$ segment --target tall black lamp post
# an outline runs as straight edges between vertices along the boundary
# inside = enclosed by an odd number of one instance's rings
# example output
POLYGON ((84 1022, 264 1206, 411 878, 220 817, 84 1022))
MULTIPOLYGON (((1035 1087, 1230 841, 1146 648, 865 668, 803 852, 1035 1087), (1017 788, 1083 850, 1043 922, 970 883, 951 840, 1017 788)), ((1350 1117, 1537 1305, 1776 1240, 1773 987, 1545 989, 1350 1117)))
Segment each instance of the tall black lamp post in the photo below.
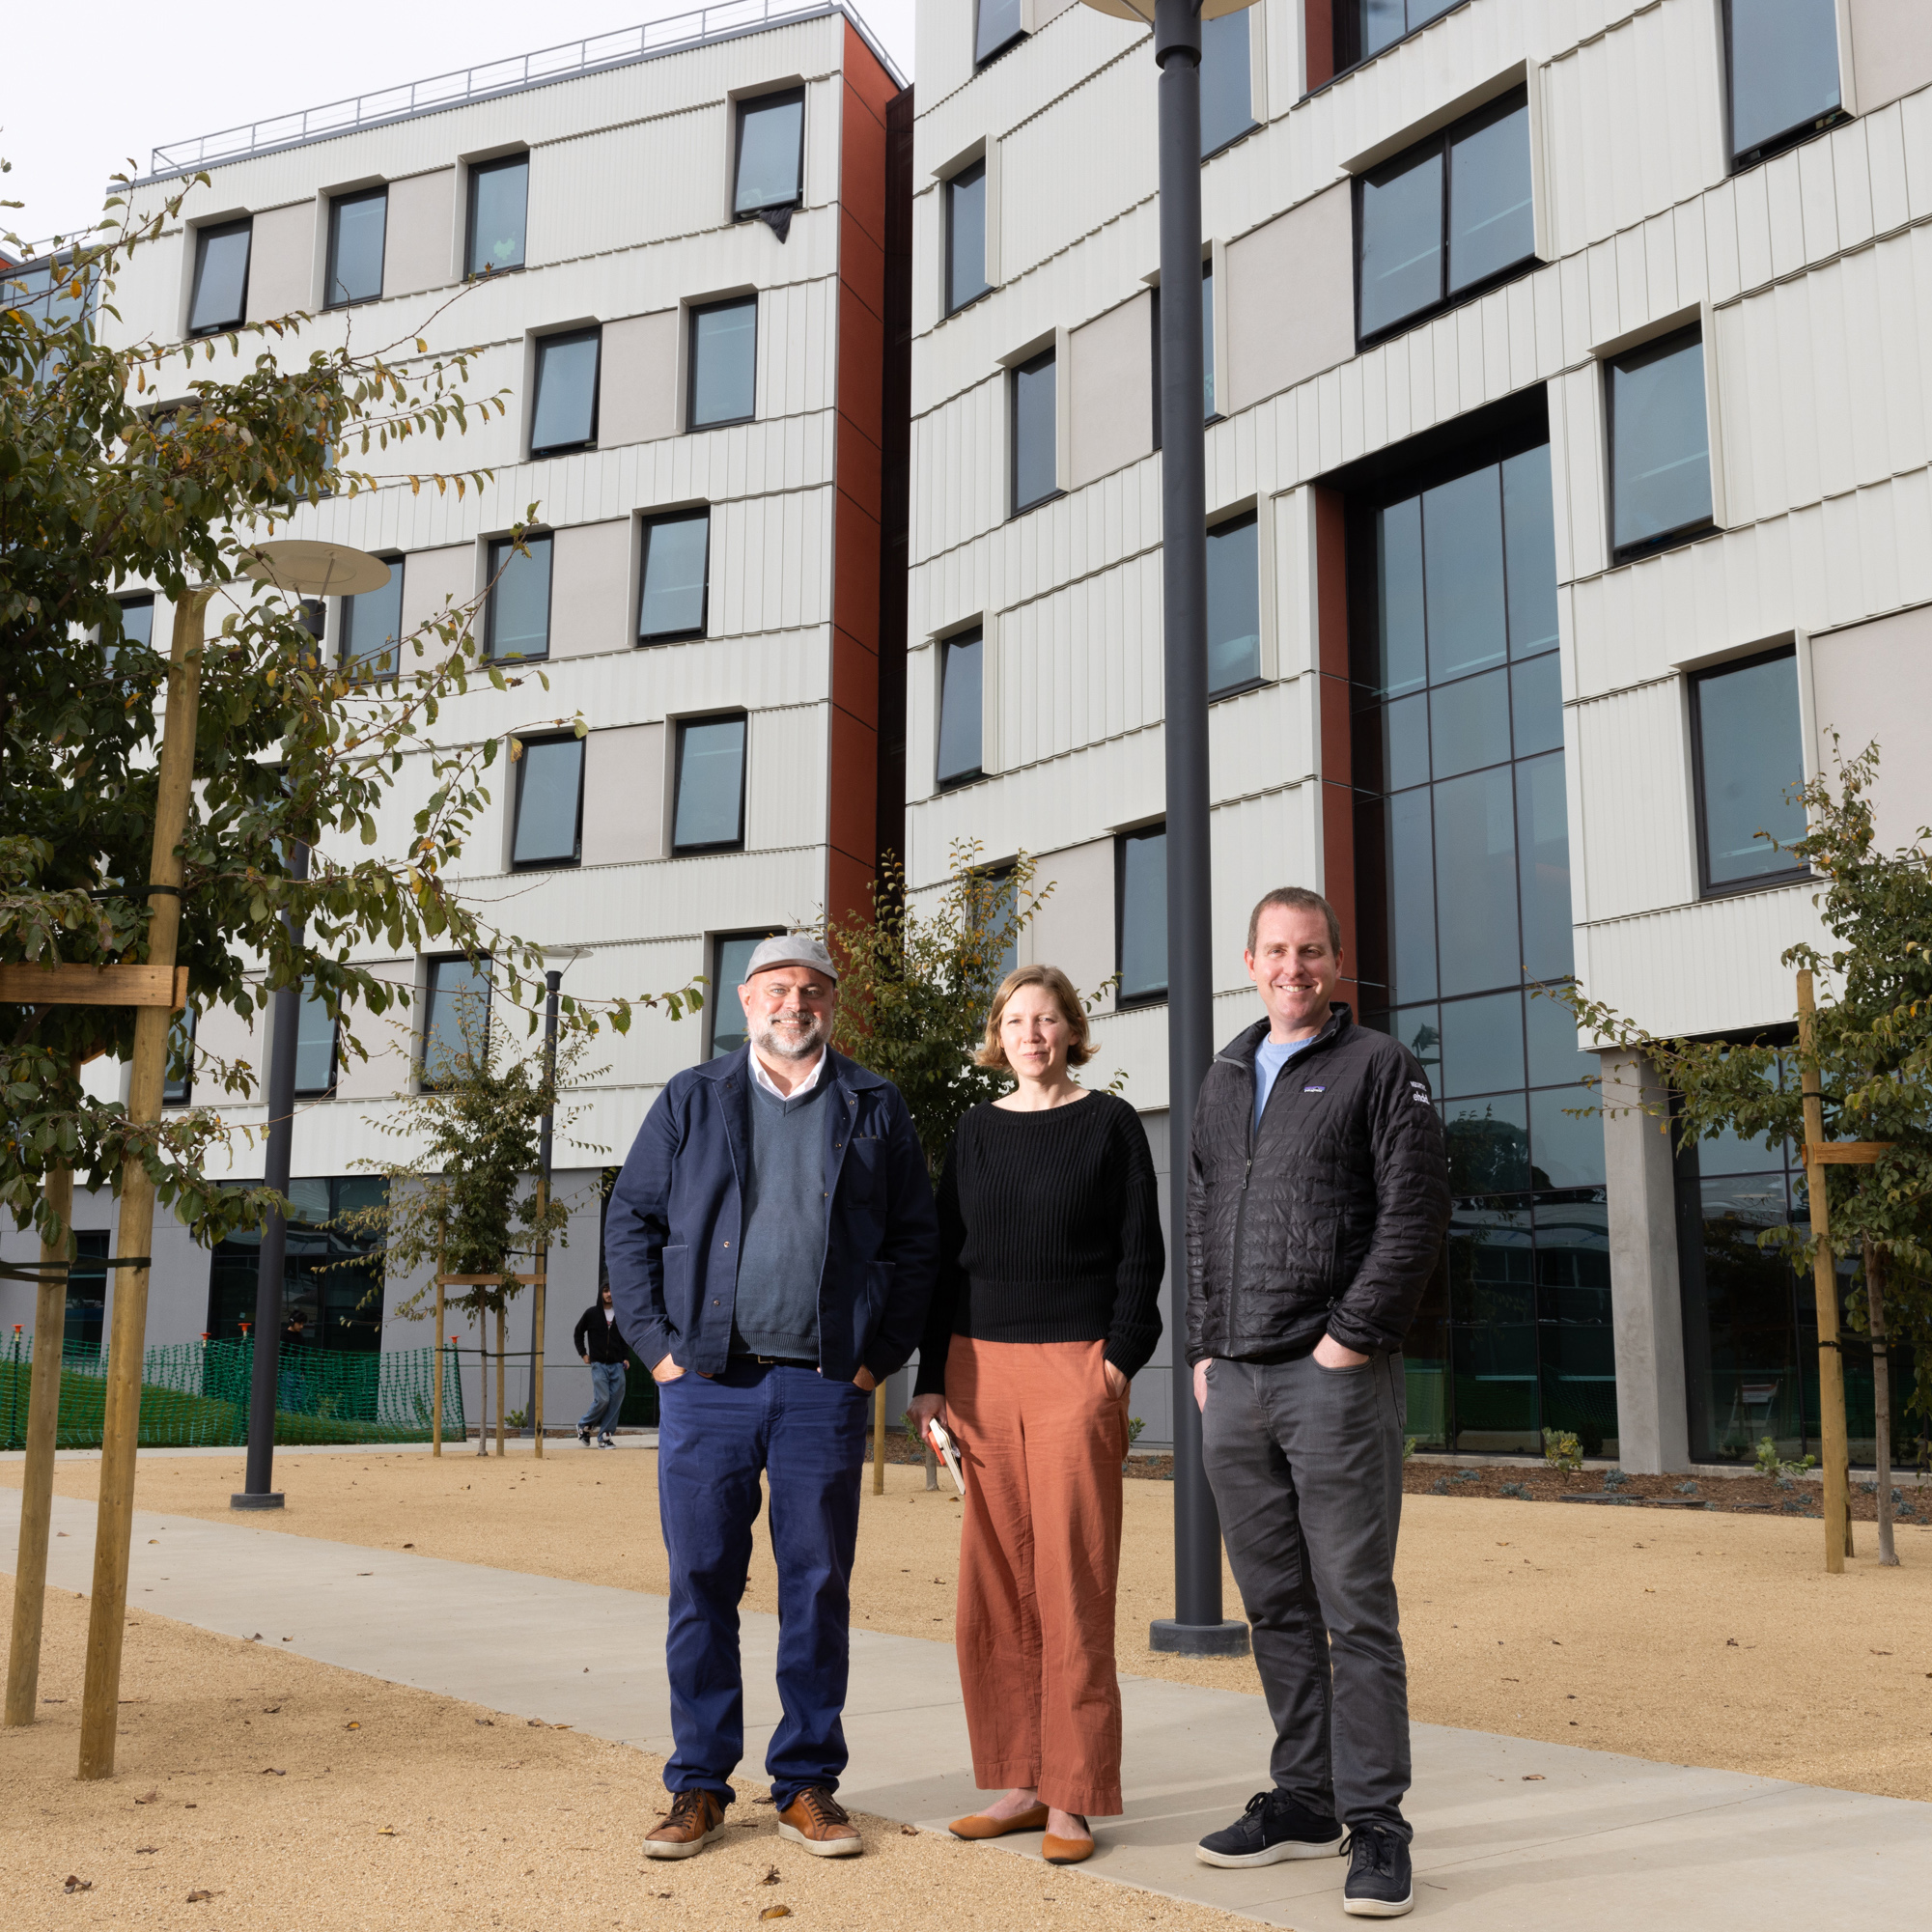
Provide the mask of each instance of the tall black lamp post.
MULTIPOLYGON (((232 1509, 282 1508, 285 1497, 273 1488, 273 1457, 287 1241, 287 1218, 274 1212, 264 1224, 258 1274, 244 1492, 231 1494, 232 1509)), ((389 579, 390 566, 348 546, 293 540, 261 546, 245 573, 270 586, 313 600, 380 589, 389 579)), ((265 1160, 265 1185, 286 1198, 290 1183, 301 986, 277 988, 271 999, 267 1088, 268 1133, 265 1160)), ((310 851, 306 843, 289 842, 289 877, 299 883, 309 877, 310 851)), ((292 953, 300 951, 302 920, 284 914, 292 953)))
MULTIPOLYGON (((1193 1110, 1214 1050, 1207 651, 1202 305, 1194 293, 1201 273, 1200 114, 1201 20, 1242 11, 1253 0, 1084 0, 1098 12, 1152 25, 1158 68, 1160 222, 1163 619, 1170 1167, 1174 1225, 1182 1223, 1193 1110)), ((1174 1453, 1175 1615, 1151 1624, 1153 1649, 1188 1655, 1244 1654, 1248 1648, 1247 1625, 1222 1616, 1220 1526, 1202 1461, 1201 1427, 1185 1349, 1182 1314, 1186 1255, 1176 1250, 1169 1262, 1174 1453)))

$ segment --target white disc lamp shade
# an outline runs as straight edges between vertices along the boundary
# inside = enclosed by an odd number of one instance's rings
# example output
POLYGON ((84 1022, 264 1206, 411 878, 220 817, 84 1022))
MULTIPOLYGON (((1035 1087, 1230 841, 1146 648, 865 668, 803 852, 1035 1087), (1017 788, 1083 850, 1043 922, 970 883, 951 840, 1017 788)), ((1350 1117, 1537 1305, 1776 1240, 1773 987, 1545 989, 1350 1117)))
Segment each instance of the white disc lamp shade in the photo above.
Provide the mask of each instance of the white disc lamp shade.
MULTIPOLYGON (((1133 20, 1149 27, 1153 26, 1156 10, 1155 0, 1083 0, 1083 4, 1094 10, 1114 17, 1133 20)), ((1202 19, 1212 19, 1244 10, 1254 4, 1257 0, 1203 0, 1197 11, 1202 19)))
POLYGON ((350 546, 307 540, 285 540, 253 546, 242 569, 245 575, 275 588, 304 598, 358 595, 382 588, 391 577, 390 566, 381 559, 350 546))

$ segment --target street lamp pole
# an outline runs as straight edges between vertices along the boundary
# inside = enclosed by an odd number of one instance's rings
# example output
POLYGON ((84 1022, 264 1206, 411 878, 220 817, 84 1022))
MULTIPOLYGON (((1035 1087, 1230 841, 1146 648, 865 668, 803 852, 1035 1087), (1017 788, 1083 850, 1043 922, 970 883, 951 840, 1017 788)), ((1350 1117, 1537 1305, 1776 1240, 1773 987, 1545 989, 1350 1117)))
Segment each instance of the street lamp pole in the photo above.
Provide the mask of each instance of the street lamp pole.
MULTIPOLYGON (((278 1210, 271 1213, 263 1229, 259 1261, 244 1492, 230 1495, 233 1509, 283 1508, 285 1496, 273 1488, 273 1460, 287 1239, 287 1218, 278 1210)), ((291 1178, 294 1095, 301 990, 297 985, 278 988, 272 997, 267 1092, 268 1132, 265 1160, 265 1185, 279 1196, 287 1197, 291 1178)), ((290 877, 298 883, 309 878, 309 846, 294 841, 290 853, 290 877)), ((303 923, 291 912, 283 914, 292 958, 300 953, 303 923)))
MULTIPOLYGON (((1212 882, 1206 626, 1205 439, 1201 279, 1200 104, 1201 19, 1242 11, 1251 0, 1085 0, 1098 11, 1153 25, 1158 100, 1164 714, 1170 1176, 1176 1236, 1183 1218, 1194 1104, 1213 1056, 1212 882)), ((1175 1615, 1153 1621, 1149 1640, 1154 1650, 1189 1655, 1246 1654, 1248 1626, 1222 1616, 1220 1525, 1202 1459, 1201 1423, 1184 1343, 1185 1243, 1177 1237, 1169 1266, 1174 1461, 1175 1615)))

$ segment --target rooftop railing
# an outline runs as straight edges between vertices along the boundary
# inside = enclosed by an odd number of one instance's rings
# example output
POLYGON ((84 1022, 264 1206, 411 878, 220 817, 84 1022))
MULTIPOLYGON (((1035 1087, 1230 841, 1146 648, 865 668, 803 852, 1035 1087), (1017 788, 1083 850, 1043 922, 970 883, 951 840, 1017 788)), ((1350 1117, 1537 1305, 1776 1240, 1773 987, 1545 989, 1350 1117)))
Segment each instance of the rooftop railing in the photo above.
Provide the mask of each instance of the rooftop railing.
MULTIPOLYGON (((715 5, 501 61, 449 71, 427 79, 154 148, 149 179, 155 179, 451 107, 615 67, 757 29, 841 11, 835 0, 729 0, 715 5)), ((865 35, 875 51, 886 59, 875 37, 865 35)))

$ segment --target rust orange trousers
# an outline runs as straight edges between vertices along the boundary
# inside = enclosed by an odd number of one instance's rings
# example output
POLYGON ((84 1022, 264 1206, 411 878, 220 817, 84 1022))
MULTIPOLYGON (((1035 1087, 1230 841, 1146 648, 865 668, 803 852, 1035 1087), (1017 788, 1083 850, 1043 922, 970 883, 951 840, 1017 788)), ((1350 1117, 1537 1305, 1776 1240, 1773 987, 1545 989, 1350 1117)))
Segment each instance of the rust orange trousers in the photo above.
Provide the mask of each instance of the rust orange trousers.
POLYGON ((1104 1342, 998 1344, 955 1335, 946 1360, 946 1409, 966 1476, 955 1640, 977 1784, 986 1790, 1035 1786, 1043 1802, 1087 1817, 1120 1813, 1121 1700, 1115 1666, 1115 1604, 1122 1527, 1122 1464, 1128 1450, 1127 1396, 1111 1393, 1104 1371, 1104 1342))

